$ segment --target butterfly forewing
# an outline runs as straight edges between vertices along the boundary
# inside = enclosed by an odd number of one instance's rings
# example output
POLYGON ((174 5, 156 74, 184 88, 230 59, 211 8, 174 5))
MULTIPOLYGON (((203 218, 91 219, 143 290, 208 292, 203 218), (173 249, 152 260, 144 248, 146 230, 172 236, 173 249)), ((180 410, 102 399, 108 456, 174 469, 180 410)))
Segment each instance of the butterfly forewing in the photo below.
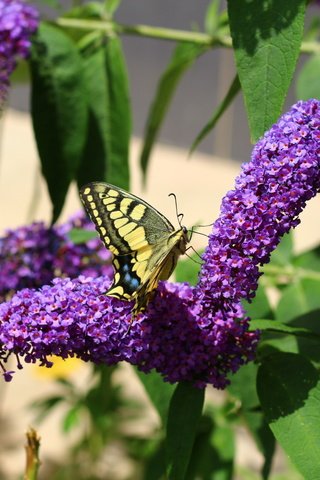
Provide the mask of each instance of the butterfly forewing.
POLYGON ((147 303, 151 293, 157 286, 159 280, 167 279, 173 271, 179 255, 184 253, 188 239, 185 229, 181 228, 175 231, 171 223, 159 212, 143 200, 115 186, 99 182, 94 182, 83 187, 80 191, 80 197, 104 244, 114 254, 113 263, 115 274, 113 283, 107 294, 125 300, 137 299, 133 312, 134 317, 147 303))

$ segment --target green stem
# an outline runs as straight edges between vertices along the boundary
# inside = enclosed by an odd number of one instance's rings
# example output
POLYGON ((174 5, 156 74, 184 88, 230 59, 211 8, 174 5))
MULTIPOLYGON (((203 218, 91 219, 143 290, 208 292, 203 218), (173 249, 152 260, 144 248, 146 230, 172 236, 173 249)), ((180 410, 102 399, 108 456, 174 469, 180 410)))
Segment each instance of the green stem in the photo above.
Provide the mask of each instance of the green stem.
POLYGON ((99 30, 110 35, 115 34, 127 34, 165 40, 172 41, 189 42, 197 44, 211 46, 217 44, 229 47, 233 46, 230 36, 212 36, 204 33, 155 27, 146 25, 126 25, 115 23, 111 21, 106 21, 86 20, 61 17, 56 20, 56 23, 60 26, 66 28, 75 28, 83 30, 99 30))
POLYGON ((296 267, 286 267, 271 265, 265 265, 263 268, 264 273, 268 275, 293 278, 305 278, 317 280, 320 280, 320 272, 305 269, 296 267))
MULTIPOLYGON (((232 48, 232 38, 228 35, 216 35, 212 36, 205 33, 164 28, 145 25, 129 25, 119 24, 112 21, 103 21, 60 17, 55 22, 60 26, 66 28, 76 28, 80 30, 99 30, 109 35, 116 34, 126 34, 165 40, 170 41, 189 42, 206 46, 211 46, 220 45, 228 48, 232 48)), ((301 53, 320 53, 320 42, 307 41, 302 43, 300 49, 301 53)))

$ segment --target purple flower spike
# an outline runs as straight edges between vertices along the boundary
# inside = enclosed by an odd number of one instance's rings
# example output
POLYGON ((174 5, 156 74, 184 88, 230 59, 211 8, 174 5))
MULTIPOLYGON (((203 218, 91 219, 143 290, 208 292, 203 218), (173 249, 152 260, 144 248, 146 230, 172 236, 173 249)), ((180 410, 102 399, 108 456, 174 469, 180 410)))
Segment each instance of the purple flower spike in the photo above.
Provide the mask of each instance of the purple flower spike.
POLYGON ((95 277, 104 275, 111 279, 113 272, 111 261, 111 253, 105 249, 100 240, 96 237, 84 243, 75 244, 70 240, 68 235, 72 229, 76 228, 93 230, 93 224, 81 214, 74 217, 64 224, 47 228, 43 222, 37 222, 27 226, 7 231, 4 237, 0 239, 0 263, 1 267, 0 284, 0 301, 7 299, 16 291, 25 288, 37 288, 45 284, 49 284, 55 276, 77 277, 81 274, 86 276, 95 277))
POLYGON ((250 163, 243 164, 241 174, 237 177, 234 190, 229 191, 222 201, 221 212, 210 236, 208 246, 203 257, 204 262, 197 287, 199 298, 208 315, 214 318, 217 312, 237 304, 242 299, 250 300, 254 297, 260 275, 258 267, 269 261, 271 252, 275 249, 283 235, 300 223, 298 216, 305 206, 306 202, 318 193, 320 185, 320 103, 317 99, 304 102, 300 101, 273 126, 255 146, 250 163))
POLYGON ((122 302, 104 294, 111 282, 101 277, 96 279, 80 277, 72 281, 68 279, 55 279, 52 286, 45 286, 38 290, 22 290, 16 294, 10 302, 0 304, 0 342, 2 346, 0 350, 0 360, 5 361, 9 354, 13 352, 30 364, 37 362, 50 368, 51 364, 47 357, 54 354, 64 358, 76 356, 84 360, 111 365, 125 360, 147 372, 154 368, 169 381, 190 380, 196 385, 202 387, 208 382, 219 388, 223 388, 226 384, 225 376, 230 371, 236 371, 243 362, 253 359, 257 338, 256 334, 247 332, 247 320, 235 321, 236 316, 242 311, 234 311, 228 322, 217 318, 215 324, 201 323, 201 306, 194 301, 194 289, 186 284, 161 283, 156 296, 147 315, 143 314, 130 326, 132 303, 122 302))
POLYGON ((9 85, 9 78, 16 66, 16 62, 17 58, 27 58, 31 45, 30 37, 36 30, 38 26, 39 16, 37 10, 33 7, 20 0, 0 0, 0 110, 5 102, 9 85))
POLYGON ((320 190, 320 102, 316 100, 298 103, 274 125, 256 145, 250 162, 244 165, 233 190, 223 199, 220 216, 216 222, 203 258, 204 262, 197 287, 161 282, 157 292, 146 313, 140 315, 129 330, 132 305, 104 295, 110 281, 102 278, 91 279, 80 277, 74 280, 56 279, 52 287, 46 286, 39 291, 25 289, 19 292, 8 302, 0 305, 0 359, 3 364, 12 352, 27 362, 38 362, 49 367, 48 355, 55 354, 62 357, 77 356, 86 361, 109 364, 125 360, 146 372, 155 369, 169 382, 188 381, 199 387, 210 384, 223 389, 228 383, 227 374, 237 371, 241 365, 253 359, 258 339, 258 333, 248 331, 249 321, 241 306, 241 299, 251 300, 254 296, 260 274, 259 266, 269 261, 270 255, 280 241, 281 236, 299 223, 298 216, 308 200, 320 190))

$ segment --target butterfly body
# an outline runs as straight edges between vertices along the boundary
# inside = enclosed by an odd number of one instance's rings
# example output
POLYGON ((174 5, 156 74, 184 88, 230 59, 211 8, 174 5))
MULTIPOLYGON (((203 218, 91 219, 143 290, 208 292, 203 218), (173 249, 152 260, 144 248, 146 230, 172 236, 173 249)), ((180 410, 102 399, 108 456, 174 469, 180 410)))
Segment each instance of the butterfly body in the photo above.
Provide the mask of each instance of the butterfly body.
POLYGON ((175 268, 179 256, 185 253, 187 244, 189 240, 187 230, 184 226, 174 230, 173 225, 159 212, 145 201, 113 185, 101 182, 93 182, 81 188, 80 197, 104 244, 113 253, 113 265, 115 272, 113 283, 106 294, 122 300, 136 300, 132 313, 134 317, 145 308, 160 280, 167 280, 175 268))

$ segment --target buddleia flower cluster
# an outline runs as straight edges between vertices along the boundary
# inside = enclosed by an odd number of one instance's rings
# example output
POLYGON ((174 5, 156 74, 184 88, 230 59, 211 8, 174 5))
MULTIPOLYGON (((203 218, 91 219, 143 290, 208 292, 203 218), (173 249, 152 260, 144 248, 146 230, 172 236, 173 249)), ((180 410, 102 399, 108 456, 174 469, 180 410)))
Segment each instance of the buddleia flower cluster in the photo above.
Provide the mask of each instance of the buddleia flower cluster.
POLYGON ((67 276, 73 278, 81 275, 95 277, 103 275, 109 278, 112 276, 111 255, 103 246, 97 236, 82 243, 74 243, 70 237, 70 233, 75 229, 93 229, 92 223, 82 214, 72 216, 68 222, 56 226, 48 227, 42 222, 36 222, 30 225, 8 230, 0 240, 0 263, 1 267, 0 284, 0 302, 10 298, 15 292, 24 288, 37 288, 50 283, 56 276, 67 276))
POLYGON ((29 53, 31 44, 30 37, 36 30, 38 26, 39 18, 37 10, 29 4, 19 0, 0 0, 0 111, 6 99, 9 85, 9 79, 16 66, 17 59, 27 57, 29 53))
MULTIPOLYGON (((12 352, 18 357, 18 368, 22 367, 20 360, 50 366, 49 355, 55 354, 65 358, 76 356, 86 361, 111 365, 124 360, 147 372, 155 368, 168 382, 189 381, 200 388, 210 384, 222 389, 228 384, 230 372, 235 372, 244 364, 253 359, 259 337, 258 333, 249 331, 249 320, 240 304, 243 299, 250 300, 254 297, 260 275, 259 266, 267 262, 283 235, 299 223, 299 216, 307 201, 318 193, 320 185, 320 102, 316 100, 296 103, 261 139, 254 148, 251 161, 243 165, 234 187, 223 199, 219 217, 214 224, 204 256, 198 283, 194 288, 185 283, 161 282, 154 298, 148 305, 148 309, 130 324, 132 304, 104 295, 111 281, 102 277, 92 279, 81 276, 76 279, 55 279, 52 286, 45 286, 38 290, 25 289, 19 292, 9 301, 0 305, 0 335, 2 367, 12 352)), ((4 372, 6 380, 12 379, 12 372, 4 372)))

